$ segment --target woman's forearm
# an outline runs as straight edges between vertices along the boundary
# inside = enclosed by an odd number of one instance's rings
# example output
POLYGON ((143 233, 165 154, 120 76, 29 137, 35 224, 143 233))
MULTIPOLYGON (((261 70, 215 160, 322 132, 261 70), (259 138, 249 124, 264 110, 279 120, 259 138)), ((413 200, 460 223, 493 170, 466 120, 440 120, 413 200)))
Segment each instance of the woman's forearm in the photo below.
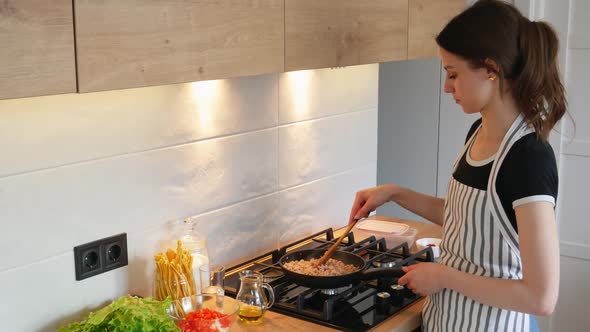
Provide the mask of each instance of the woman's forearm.
POLYGON ((539 315, 548 315, 552 313, 557 302, 559 285, 559 246, 554 212, 552 203, 542 202, 530 202, 515 208, 519 233, 519 242, 522 265, 522 279, 503 279, 473 275, 445 266, 440 277, 442 287, 454 290, 476 301, 492 306, 539 315))
POLYGON ((395 186, 391 198, 391 200, 406 209, 438 225, 442 226, 444 219, 444 199, 416 192, 410 189, 398 186, 395 186))
POLYGON ((545 316, 551 314, 553 308, 550 300, 544 291, 535 290, 523 280, 512 280, 478 276, 470 274, 448 267, 443 276, 443 287, 454 290, 476 301, 484 304, 509 310, 545 316))

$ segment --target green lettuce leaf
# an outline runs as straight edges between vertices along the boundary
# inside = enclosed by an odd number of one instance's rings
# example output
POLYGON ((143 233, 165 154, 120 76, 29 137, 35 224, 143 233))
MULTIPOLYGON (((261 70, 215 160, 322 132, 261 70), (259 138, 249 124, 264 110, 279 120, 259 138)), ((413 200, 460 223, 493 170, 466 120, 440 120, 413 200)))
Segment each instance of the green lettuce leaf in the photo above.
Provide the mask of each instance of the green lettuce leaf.
POLYGON ((136 331, 140 332, 176 332, 180 331, 171 318, 167 315, 166 310, 172 302, 170 297, 163 301, 156 301, 149 298, 142 299, 129 296, 124 296, 113 302, 109 305, 95 312, 91 312, 84 320, 70 324, 57 330, 59 332, 122 332, 127 331, 132 332, 136 331))

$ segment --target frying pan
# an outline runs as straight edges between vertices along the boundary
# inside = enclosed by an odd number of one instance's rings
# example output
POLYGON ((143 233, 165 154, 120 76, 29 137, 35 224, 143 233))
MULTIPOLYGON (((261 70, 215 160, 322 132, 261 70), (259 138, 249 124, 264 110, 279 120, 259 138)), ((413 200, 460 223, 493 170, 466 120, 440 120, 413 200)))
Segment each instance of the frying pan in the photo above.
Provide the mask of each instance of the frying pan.
POLYGON ((343 287, 364 280, 370 280, 382 277, 402 277, 405 273, 399 268, 381 268, 365 270, 368 265, 362 257, 352 253, 343 251, 338 251, 334 252, 331 258, 338 260, 346 264, 350 264, 358 268, 356 271, 347 274, 335 276, 312 276, 298 273, 285 268, 285 264, 292 261, 318 259, 326 252, 326 249, 313 249, 296 251, 287 254, 282 257, 279 262, 282 269, 286 276, 299 285, 312 288, 331 289, 343 287))

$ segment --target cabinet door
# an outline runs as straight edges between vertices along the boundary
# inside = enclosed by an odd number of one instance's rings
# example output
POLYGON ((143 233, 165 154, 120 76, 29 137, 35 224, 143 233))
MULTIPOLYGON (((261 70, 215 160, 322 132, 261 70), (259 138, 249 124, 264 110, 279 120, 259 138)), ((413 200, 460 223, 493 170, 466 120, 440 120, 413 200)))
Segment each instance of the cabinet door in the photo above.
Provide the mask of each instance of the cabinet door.
POLYGON ((427 58, 433 58, 438 56, 438 47, 435 41, 436 36, 448 22, 452 18, 466 8, 466 0, 409 0, 409 21, 408 44, 408 59, 427 58))
MULTIPOLYGON (((386 63, 380 65, 379 78, 378 152, 377 185, 392 183, 407 187, 422 193, 436 196, 437 173, 439 110, 440 87, 439 83, 440 61, 436 59, 422 59, 418 60, 386 63)), ((377 209, 378 214, 416 220, 425 220, 395 204, 386 204, 377 209)))
POLYGON ((105 0, 75 0, 76 34, 79 88, 80 92, 107 90, 252 75, 283 71, 284 59, 284 0, 105 0))
POLYGON ((71 0, 5 0, 0 2, 0 99, 4 99, 76 92, 76 80, 74 50, 73 21, 72 4, 71 0))
POLYGON ((369 1, 349 0, 285 0, 285 67, 286 71, 306 69, 344 66, 400 60, 405 60, 407 55, 407 32, 408 4, 407 0, 373 0, 369 1))

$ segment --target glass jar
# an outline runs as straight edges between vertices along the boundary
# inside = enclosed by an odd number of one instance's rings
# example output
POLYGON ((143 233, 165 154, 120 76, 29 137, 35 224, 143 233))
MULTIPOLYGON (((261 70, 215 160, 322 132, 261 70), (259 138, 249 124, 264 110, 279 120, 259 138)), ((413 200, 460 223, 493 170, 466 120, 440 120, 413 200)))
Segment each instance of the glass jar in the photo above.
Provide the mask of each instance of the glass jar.
POLYGON ((192 270, 197 294, 201 294, 200 267, 203 265, 209 263, 209 257, 206 238, 196 231, 196 225, 191 218, 189 218, 182 220, 177 227, 177 237, 182 243, 184 248, 185 248, 191 253, 192 259, 192 270))
POLYGON ((170 296, 172 300, 177 300, 189 296, 195 295, 195 283, 193 278, 191 281, 192 275, 188 274, 176 274, 175 272, 161 271, 156 270, 154 281, 153 298, 156 300, 161 301, 170 296))

